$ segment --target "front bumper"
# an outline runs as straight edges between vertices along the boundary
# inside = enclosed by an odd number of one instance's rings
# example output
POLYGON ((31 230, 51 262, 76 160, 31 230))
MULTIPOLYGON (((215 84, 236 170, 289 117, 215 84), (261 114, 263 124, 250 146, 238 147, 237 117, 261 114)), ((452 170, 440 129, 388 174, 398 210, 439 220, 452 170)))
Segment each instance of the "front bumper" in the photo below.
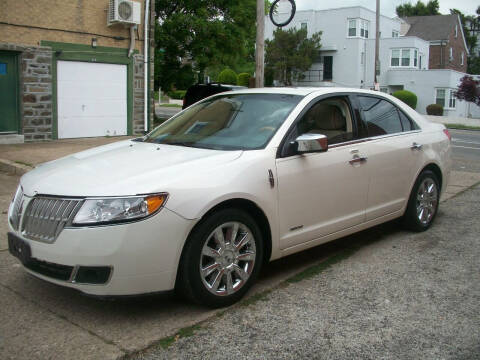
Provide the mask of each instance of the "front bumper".
POLYGON ((41 279, 60 285, 74 288, 88 294, 103 296, 130 295, 172 290, 175 285, 176 274, 181 253, 185 240, 193 224, 193 220, 187 220, 164 207, 159 213, 145 220, 130 223, 92 227, 77 227, 64 228, 54 243, 46 243, 27 239, 20 231, 15 231, 9 222, 9 230, 28 244, 31 249, 31 257, 40 264, 53 267, 58 266, 64 271, 76 271, 80 269, 111 268, 105 284, 88 284, 76 282, 76 273, 62 280, 52 276, 46 276, 44 271, 35 271, 35 267, 24 267, 27 272, 41 279))

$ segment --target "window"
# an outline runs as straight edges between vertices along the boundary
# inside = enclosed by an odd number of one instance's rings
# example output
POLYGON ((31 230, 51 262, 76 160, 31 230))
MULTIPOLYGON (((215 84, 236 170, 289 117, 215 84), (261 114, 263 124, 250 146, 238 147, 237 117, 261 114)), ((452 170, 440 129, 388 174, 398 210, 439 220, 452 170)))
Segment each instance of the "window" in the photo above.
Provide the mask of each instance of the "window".
POLYGON ((402 124, 396 107, 387 101, 376 97, 371 97, 359 96, 360 103, 364 119, 367 125, 368 132, 368 136, 380 136, 382 135, 398 133, 403 131, 402 124))
POLYGON ((418 56, 419 58, 418 50, 413 48, 412 49, 408 48, 401 49, 391 49, 391 67, 418 67, 418 56))
POLYGON ((458 36, 458 25, 455 25, 455 38, 459 37, 458 36))
POLYGON ((301 29, 304 30, 302 29, 307 30, 307 23, 303 22, 305 23, 301 23, 301 29))
POLYGON ((356 35, 356 21, 355 19, 347 21, 349 25, 348 30, 348 36, 351 37, 355 37, 356 35))
POLYGON ((451 46, 449 49, 449 60, 452 61, 453 59, 453 49, 451 46))
POLYGON ((455 91, 454 89, 438 88, 436 89, 435 102, 435 103, 441 105, 446 109, 455 109, 456 105, 455 91))
POLYGON ((464 65, 464 53, 462 50, 461 57, 461 65, 464 65))
POLYGON ((399 32, 395 30, 393 30, 392 33, 392 38, 396 38, 399 37, 399 32))
POLYGON ((400 66, 400 51, 399 49, 395 49, 393 50, 392 51, 391 61, 391 65, 392 67, 396 67, 400 66))
POLYGON ((356 37, 358 36, 362 38, 369 38, 369 21, 360 19, 349 19, 348 22, 348 37, 356 37))

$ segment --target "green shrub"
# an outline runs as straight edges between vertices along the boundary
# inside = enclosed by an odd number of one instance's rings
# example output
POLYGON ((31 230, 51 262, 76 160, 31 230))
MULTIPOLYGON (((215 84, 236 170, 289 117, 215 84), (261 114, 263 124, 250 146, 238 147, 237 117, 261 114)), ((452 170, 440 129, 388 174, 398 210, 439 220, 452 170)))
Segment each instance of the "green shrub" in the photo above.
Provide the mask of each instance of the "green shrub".
POLYGON ((248 87, 249 86, 249 82, 250 76, 248 73, 241 73, 238 75, 237 84, 237 85, 242 86, 248 87))
POLYGON ((228 68, 227 68, 220 72, 220 73, 218 77, 218 82, 223 84, 227 84, 236 85, 237 83, 237 74, 232 70, 228 68))
POLYGON ((442 105, 436 104, 431 104, 426 107, 426 111, 428 115, 443 116, 443 112, 444 110, 442 105))
POLYGON ((391 95, 399 99, 408 105, 413 109, 415 109, 417 104, 417 97, 414 93, 407 90, 400 90, 395 92, 391 95))
POLYGON ((264 83, 266 87, 272 87, 274 82, 274 68, 272 67, 266 67, 265 70, 264 79, 264 83))
POLYGON ((187 90, 172 90, 174 91, 169 91, 167 94, 170 98, 178 100, 182 100, 184 98, 186 91, 187 90))

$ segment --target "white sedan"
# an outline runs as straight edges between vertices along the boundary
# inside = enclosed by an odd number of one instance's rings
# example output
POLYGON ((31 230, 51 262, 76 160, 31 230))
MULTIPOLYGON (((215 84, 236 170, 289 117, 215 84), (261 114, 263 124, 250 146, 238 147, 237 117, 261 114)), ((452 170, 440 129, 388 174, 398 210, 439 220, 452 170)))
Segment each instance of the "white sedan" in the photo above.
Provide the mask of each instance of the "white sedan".
POLYGON ((42 279, 90 294, 106 296, 141 294, 177 289, 193 301, 215 307, 231 304, 242 297, 256 279, 263 264, 399 217, 410 230, 423 231, 431 225, 437 212, 441 193, 446 187, 450 169, 450 135, 443 125, 431 123, 397 99, 382 93, 355 89, 327 88, 252 89, 218 94, 191 106, 141 138, 123 141, 85 151, 42 165, 23 176, 9 211, 9 249, 22 263, 27 272, 42 279))

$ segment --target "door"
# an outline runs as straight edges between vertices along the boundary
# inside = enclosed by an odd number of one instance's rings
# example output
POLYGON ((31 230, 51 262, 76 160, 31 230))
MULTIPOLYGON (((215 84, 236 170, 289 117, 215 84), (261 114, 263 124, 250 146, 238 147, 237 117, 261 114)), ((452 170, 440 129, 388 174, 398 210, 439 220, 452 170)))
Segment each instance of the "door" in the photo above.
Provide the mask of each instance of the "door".
POLYGON ((17 133, 19 129, 18 122, 18 76, 17 55, 7 52, 0 52, 0 133, 17 133))
POLYGON ((417 130, 420 129, 397 106, 384 99, 373 96, 358 96, 361 111, 368 133, 368 140, 365 144, 365 154, 368 158, 368 167, 370 174, 370 180, 366 213, 367 221, 401 210, 408 199, 410 187, 418 161, 421 156, 421 147, 415 147, 418 136, 417 130))
POLYGON ((333 56, 324 56, 324 67, 323 80, 332 80, 333 78, 333 56))
POLYGON ((330 148, 325 152, 300 155, 288 151, 276 160, 278 182, 280 247, 284 249, 316 239, 365 222, 365 213, 368 185, 368 173, 364 163, 361 159, 361 150, 355 142, 356 132, 355 122, 348 97, 334 97, 321 100, 315 103, 296 124, 287 138, 286 146, 299 135, 306 133, 320 133, 327 136, 330 148))
POLYGON ((73 61, 58 61, 57 66, 58 138, 71 138, 103 136, 127 135, 127 65, 92 63, 73 61))

